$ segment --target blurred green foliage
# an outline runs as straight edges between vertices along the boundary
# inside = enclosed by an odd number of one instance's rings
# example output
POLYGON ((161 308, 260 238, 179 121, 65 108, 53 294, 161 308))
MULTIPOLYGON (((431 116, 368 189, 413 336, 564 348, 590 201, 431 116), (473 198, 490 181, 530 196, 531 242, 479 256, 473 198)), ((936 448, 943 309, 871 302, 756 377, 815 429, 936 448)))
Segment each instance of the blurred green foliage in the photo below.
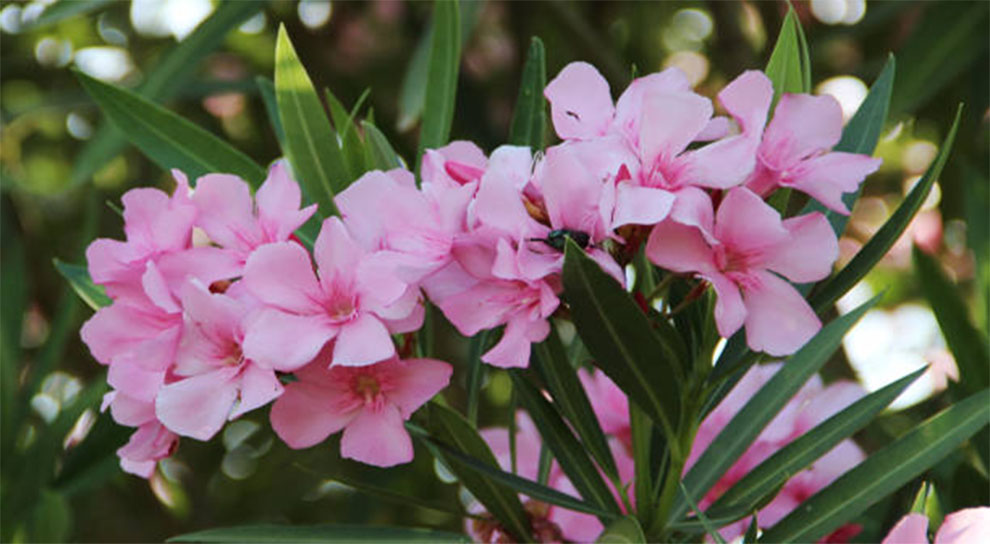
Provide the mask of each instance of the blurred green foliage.
MULTIPOLYGON (((88 70, 83 50, 110 47, 127 56, 117 83, 133 88, 232 144, 261 165, 273 161, 279 148, 257 77, 273 78, 276 29, 284 23, 316 89, 329 88, 345 107, 352 107, 366 89, 375 124, 410 165, 415 165, 423 76, 428 59, 431 5, 427 2, 334 2, 321 23, 319 2, 226 2, 181 41, 140 31, 131 1, 77 1, 46 7, 38 2, 0 2, 0 175, 2 227, 2 467, 3 539, 21 541, 155 541, 206 527, 263 522, 323 523, 336 522, 431 526, 460 532, 461 498, 424 450, 411 465, 382 470, 339 459, 336 440, 296 453, 275 440, 262 412, 247 415, 209 444, 187 440, 150 483, 120 472, 113 452, 130 434, 98 411, 105 376, 78 338, 78 326, 91 314, 52 266, 53 258, 81 264, 85 245, 96 236, 121 237, 121 220, 104 203, 117 203, 124 190, 141 184, 171 188, 167 173, 116 138, 69 69, 88 70), (357 493, 339 481, 366 482, 395 494, 357 493), (414 508, 403 496, 418 498, 414 508)), ((873 81, 891 51, 899 58, 890 119, 876 153, 886 161, 880 173, 869 178, 843 243, 845 259, 882 224, 933 156, 932 146, 944 137, 959 102, 967 103, 952 157, 938 181, 939 193, 868 281, 887 290, 885 306, 922 298, 924 293, 911 267, 911 240, 935 257, 943 280, 961 290, 961 308, 985 339, 990 278, 990 191, 988 126, 990 3, 870 1, 862 20, 852 25, 822 24, 806 1, 793 2, 809 42, 813 89, 837 75, 873 81)), ((708 96, 742 70, 763 67, 787 6, 782 2, 461 2, 461 66, 451 138, 474 140, 487 151, 506 141, 532 36, 543 39, 549 78, 571 60, 588 60, 602 71, 616 93, 634 77, 674 64, 688 68, 708 96)), ((986 476, 960 461, 962 450, 930 473, 945 511, 987 500, 986 476)), ((872 451, 949 403, 942 395, 881 420, 858 435, 863 446, 872 451)), ((506 373, 483 367, 479 425, 506 424, 512 383, 506 373)), ((447 403, 462 407, 466 397, 469 345, 442 323, 438 350, 456 366, 455 386, 444 393, 447 403)), ((859 540, 874 540, 910 507, 917 484, 866 511, 859 540)), ((839 358, 824 368, 827 380, 851 373, 839 358)))

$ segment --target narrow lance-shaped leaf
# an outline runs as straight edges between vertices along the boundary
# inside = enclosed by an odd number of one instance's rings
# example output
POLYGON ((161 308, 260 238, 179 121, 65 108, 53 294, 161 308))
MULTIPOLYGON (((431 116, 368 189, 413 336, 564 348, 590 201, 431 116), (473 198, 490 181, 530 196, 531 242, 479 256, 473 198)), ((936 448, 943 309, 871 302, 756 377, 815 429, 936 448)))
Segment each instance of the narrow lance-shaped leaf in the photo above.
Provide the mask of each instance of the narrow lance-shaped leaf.
MULTIPOLYGON (((691 468, 683 480, 686 491, 692 497, 702 497, 748 448, 766 426, 807 381, 831 356, 838 347, 842 338, 861 316, 879 300, 877 296, 825 326, 807 343, 784 363, 776 373, 742 408, 716 437, 691 468)), ((668 522, 678 520, 688 510, 688 503, 679 496, 672 509, 668 522)))
POLYGON ((990 412, 987 408, 990 392, 985 389, 945 409, 916 427, 893 443, 878 451, 810 498, 765 533, 760 542, 813 542, 859 515, 871 505, 896 490, 939 461, 970 437, 990 422, 990 412))
POLYGON ((915 185, 898 208, 844 268, 830 280, 826 282, 809 297, 809 302, 816 311, 822 312, 829 307, 870 271, 896 242, 920 208, 931 188, 943 169, 956 135, 963 107, 960 104, 951 128, 942 145, 936 158, 922 177, 915 185))
POLYGON ((427 435, 417 435, 427 446, 432 451, 448 460, 452 460, 469 469, 513 489, 517 492, 535 500, 562 507, 571 510, 601 517, 613 517, 614 513, 596 507, 578 498, 546 486, 545 483, 535 482, 512 473, 501 470, 452 448, 441 442, 436 441, 427 435))
POLYGON ((402 163, 398 155, 385 136, 374 124, 368 121, 362 121, 362 127, 365 132, 365 147, 366 161, 370 168, 385 170, 402 167, 402 163))
POLYGON ((643 312, 616 280, 605 272, 572 241, 567 239, 563 272, 564 295, 570 307, 578 333, 586 346, 595 358, 596 365, 603 371, 667 433, 668 440, 675 443, 674 427, 680 419, 680 393, 676 371, 679 367, 674 350, 655 334, 643 312))
POLYGON ((927 368, 922 368, 860 399, 776 452, 747 474, 720 497, 707 511, 712 517, 719 517, 727 509, 738 509, 753 511, 767 495, 780 488, 786 481, 832 449, 841 441, 865 426, 895 399, 912 383, 925 372, 927 368))
POLYGON ((941 268, 938 261, 915 246, 913 250, 914 267, 918 274, 922 291, 932 308, 949 348, 954 356, 960 371, 959 385, 971 392, 990 385, 990 347, 985 336, 973 324, 966 305, 957 286, 953 285, 941 268))
POLYGON ((66 263, 58 259, 54 259, 54 265, 59 272, 69 283, 73 289, 79 296, 91 309, 96 310, 111 304, 112 300, 107 296, 103 287, 94 284, 86 267, 84 266, 66 263))
POLYGON ((255 80, 267 114, 268 118, 280 147, 285 148, 285 136, 278 110, 274 86, 274 82, 268 78, 263 76, 257 76, 255 80))
POLYGON ((285 134, 285 153, 296 177, 308 199, 319 204, 318 213, 325 217, 338 214, 333 199, 335 194, 345 189, 350 181, 336 135, 332 128, 310 78, 300 62, 284 27, 280 26, 276 45, 275 60, 275 85, 277 105, 285 134))
POLYGON ((555 409, 542 395, 540 391, 517 371, 510 373, 514 389, 539 431, 544 443, 548 445, 562 469, 584 500, 599 508, 619 515, 620 511, 608 486, 602 478, 596 466, 555 409))
POLYGON ((534 150, 539 150, 543 148, 546 122, 546 107, 543 95, 543 90, 546 85, 546 66, 544 45, 538 37, 532 37, 523 71, 522 79, 510 128, 509 143, 515 145, 528 146, 534 150))
POLYGON ((471 539, 464 535, 428 529, 400 527, 328 524, 324 525, 253 525, 208 529, 169 538, 167 542, 238 543, 309 543, 332 542, 437 542, 470 543, 471 539))
POLYGON ((211 172, 220 172, 234 174, 257 186, 266 176, 266 171, 251 159, 216 136, 171 112, 127 90, 102 82, 77 71, 77 76, 86 91, 98 104, 110 121, 126 132, 128 140, 139 148, 147 157, 166 170, 177 168, 192 178, 211 172))
POLYGON ((577 433, 584 446, 606 473, 613 478, 617 477, 618 471, 610 449, 585 391, 573 367, 567 358, 566 351, 554 326, 547 338, 542 342, 533 346, 533 350, 536 356, 536 368, 553 398, 555 405, 577 433))
POLYGON ((432 38, 425 94, 425 106, 416 163, 420 164, 423 149, 441 147, 447 143, 452 125, 461 50, 459 8, 457 0, 435 0, 432 38))
MULTIPOLYGON (((366 161, 366 155, 360 133, 358 132, 352 115, 329 89, 325 89, 325 95, 339 140, 343 158, 348 170, 349 179, 356 179, 370 169, 366 161)), ((357 112, 367 95, 367 91, 354 103, 353 114, 357 112)))
MULTIPOLYGON (((834 151, 872 155, 880 138, 887 117, 895 75, 896 65, 894 56, 890 55, 883 69, 871 87, 868 94, 856 112, 843 129, 842 136, 834 151)), ((827 208, 812 198, 801 212, 801 215, 817 211, 824 213, 837 236, 842 236, 849 219, 848 215, 838 213, 827 208)), ((842 200, 848 209, 852 210, 862 191, 862 183, 858 190, 844 195, 842 200)))
MULTIPOLYGON (((514 489, 479 472, 456 457, 444 455, 447 465, 470 492, 503 526, 513 537, 522 541, 530 541, 528 519, 514 489)), ((431 435, 454 450, 458 451, 494 469, 498 470, 498 463, 488 446, 479 434, 462 416, 447 408, 435 403, 429 403, 429 422, 431 435)))
MULTIPOLYGON (((240 0, 242 1, 221 3, 213 14, 196 28, 192 33, 161 56, 159 62, 147 72, 142 82, 135 90, 137 94, 155 103, 169 99, 185 86, 189 78, 195 73, 201 59, 213 52, 222 44, 225 36, 262 8, 265 3, 261 0, 240 0)), ((119 130, 111 123, 103 123, 75 157, 73 170, 70 177, 70 184, 74 185, 86 181, 126 146, 125 132, 119 130)), ((80 2, 64 0, 64 4, 77 4, 80 2)))

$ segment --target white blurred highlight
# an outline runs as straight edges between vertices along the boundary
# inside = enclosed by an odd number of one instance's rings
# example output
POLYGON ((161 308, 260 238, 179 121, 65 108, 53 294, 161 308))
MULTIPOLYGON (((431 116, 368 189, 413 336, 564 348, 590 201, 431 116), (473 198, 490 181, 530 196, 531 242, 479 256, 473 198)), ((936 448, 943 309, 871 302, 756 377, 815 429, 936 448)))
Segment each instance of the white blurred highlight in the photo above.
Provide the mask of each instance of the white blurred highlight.
POLYGON ((863 81, 853 76, 837 76, 828 79, 819 84, 816 90, 817 94, 822 95, 826 94, 834 97, 838 102, 842 111, 843 121, 846 122, 853 116, 868 94, 868 88, 863 81))

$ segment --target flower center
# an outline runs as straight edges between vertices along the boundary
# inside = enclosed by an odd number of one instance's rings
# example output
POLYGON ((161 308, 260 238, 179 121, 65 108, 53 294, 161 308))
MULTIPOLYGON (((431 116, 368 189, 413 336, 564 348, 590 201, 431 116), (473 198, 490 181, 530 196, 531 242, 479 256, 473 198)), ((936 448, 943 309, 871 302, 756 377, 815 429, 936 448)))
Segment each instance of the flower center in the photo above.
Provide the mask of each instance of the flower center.
POLYGON ((372 402, 379 394, 381 390, 381 386, 379 382, 374 376, 367 374, 358 374, 355 378, 352 384, 354 394, 364 399, 366 403, 372 402))
POLYGON ((332 322, 336 324, 348 321, 353 318, 356 312, 356 299, 352 296, 335 296, 327 307, 328 314, 332 322))

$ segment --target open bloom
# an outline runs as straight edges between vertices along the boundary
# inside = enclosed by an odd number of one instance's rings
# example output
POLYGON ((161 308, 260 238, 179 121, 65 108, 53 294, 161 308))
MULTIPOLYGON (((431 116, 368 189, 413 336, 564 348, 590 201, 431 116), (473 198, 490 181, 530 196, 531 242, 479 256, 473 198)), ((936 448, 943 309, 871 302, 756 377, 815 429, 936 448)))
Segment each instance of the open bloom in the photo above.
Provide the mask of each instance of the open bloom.
POLYGON ((244 413, 264 405, 280 395, 283 390, 273 368, 262 366, 245 357, 242 350, 245 317, 249 313, 251 304, 226 294, 208 292, 199 282, 191 281, 185 286, 182 297, 185 318, 183 334, 173 371, 176 380, 162 387, 156 398, 156 415, 169 429, 181 435, 206 440, 214 436, 228 419, 232 420, 244 413))
POLYGON ((813 336, 821 327, 821 322, 803 297, 776 272, 796 282, 811 282, 827 277, 838 254, 837 240, 825 217, 817 212, 781 221, 779 214, 748 189, 740 187, 728 192, 718 209, 713 234, 714 241, 709 241, 700 230, 670 221, 659 223, 652 232, 647 245, 647 255, 657 265, 679 273, 692 272, 712 283, 718 297, 715 312, 716 326, 723 337, 729 337, 745 323, 747 342, 752 349, 779 356, 793 353, 813 336))
POLYGON ((316 210, 316 204, 301 209, 301 192, 297 183, 291 179, 284 164, 280 160, 272 166, 266 180, 258 189, 253 200, 248 184, 238 177, 230 174, 208 174, 198 179, 191 199, 198 211, 196 225, 202 229, 214 243, 235 254, 240 264, 244 264, 252 251, 256 248, 267 243, 286 241, 316 210))
POLYGON ((326 362, 319 359, 295 372, 298 380, 286 386, 285 392, 275 403, 271 412, 272 425, 279 437, 293 448, 306 448, 319 443, 342 429, 341 456, 381 467, 386 467, 411 461, 414 455, 411 439, 403 423, 417 409, 448 384, 452 371, 451 366, 441 361, 430 359, 392 359, 372 365, 359 367, 327 366, 326 362))
MULTIPOLYGON (((830 209, 848 215, 849 211, 842 199, 843 193, 856 191, 866 176, 877 170, 882 161, 862 154, 829 151, 839 142, 842 131, 842 114, 838 102, 831 96, 815 96, 804 94, 784 94, 777 104, 773 118, 765 129, 759 148, 756 168, 746 182, 747 187, 763 197, 778 187, 793 188, 809 195, 830 209)), ((752 105, 753 110, 767 111, 763 105, 752 105)))
MULTIPOLYGON (((947 515, 935 534, 934 539, 934 544, 965 544, 985 541, 990 532, 990 507, 974 507, 960 510, 947 515)), ((884 539, 881 544, 928 544, 928 519, 924 514, 912 513, 901 518, 884 539)))
POLYGON ((269 244, 257 249, 248 260, 243 280, 248 291, 264 305, 247 326, 243 346, 245 356, 261 365, 289 370, 301 367, 312 360, 329 340, 334 339, 333 364, 366 365, 391 357, 395 352, 387 324, 390 319, 403 320, 413 313, 418 305, 414 298, 409 305, 403 297, 408 287, 396 277, 391 268, 364 251, 354 242, 338 217, 325 220, 314 246, 314 255, 320 275, 315 274, 308 253, 301 245, 291 242, 269 244))

